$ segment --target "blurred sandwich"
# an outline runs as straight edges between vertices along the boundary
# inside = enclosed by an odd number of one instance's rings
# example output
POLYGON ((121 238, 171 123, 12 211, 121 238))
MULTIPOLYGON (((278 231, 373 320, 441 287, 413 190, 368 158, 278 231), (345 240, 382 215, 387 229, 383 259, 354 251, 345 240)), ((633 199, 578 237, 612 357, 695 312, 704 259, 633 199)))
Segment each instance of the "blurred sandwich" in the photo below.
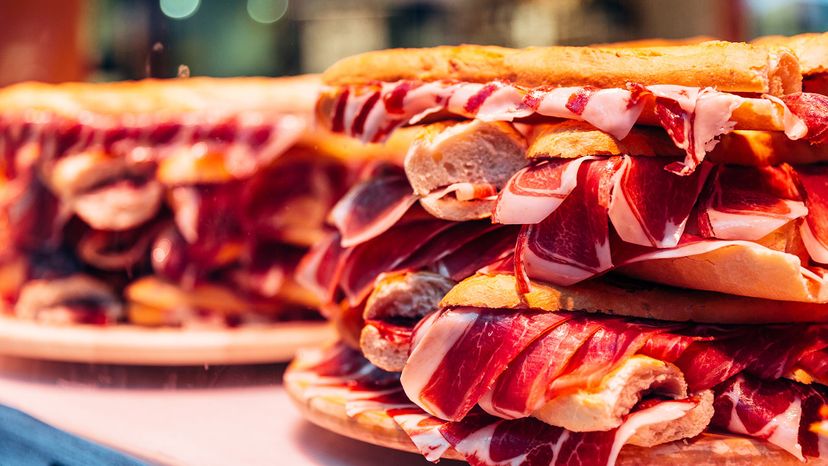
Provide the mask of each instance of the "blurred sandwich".
POLYGON ((157 326, 233 326, 297 319, 317 319, 315 297, 292 280, 294 267, 307 248, 325 234, 324 216, 349 186, 362 164, 349 154, 372 153, 361 144, 313 128, 312 111, 318 90, 318 77, 150 80, 103 84, 19 84, 0 90, 0 235, 5 246, 0 258, 1 293, 5 311, 18 317, 56 323, 131 324, 157 326))

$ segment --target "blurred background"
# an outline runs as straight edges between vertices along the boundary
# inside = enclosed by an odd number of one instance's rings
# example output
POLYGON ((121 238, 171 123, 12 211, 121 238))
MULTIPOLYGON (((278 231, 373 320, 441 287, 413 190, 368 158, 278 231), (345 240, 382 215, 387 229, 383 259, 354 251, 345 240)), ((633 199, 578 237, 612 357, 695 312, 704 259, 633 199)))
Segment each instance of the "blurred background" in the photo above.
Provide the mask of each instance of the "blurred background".
POLYGON ((746 40, 759 35, 828 30, 828 0, 437 0, 0 0, 0 85, 31 79, 44 81, 137 79, 147 77, 173 77, 180 74, 219 76, 295 74, 320 71, 339 58, 372 49, 466 43, 495 44, 518 47, 557 44, 577 45, 655 37, 674 38, 702 35, 731 40, 746 40))

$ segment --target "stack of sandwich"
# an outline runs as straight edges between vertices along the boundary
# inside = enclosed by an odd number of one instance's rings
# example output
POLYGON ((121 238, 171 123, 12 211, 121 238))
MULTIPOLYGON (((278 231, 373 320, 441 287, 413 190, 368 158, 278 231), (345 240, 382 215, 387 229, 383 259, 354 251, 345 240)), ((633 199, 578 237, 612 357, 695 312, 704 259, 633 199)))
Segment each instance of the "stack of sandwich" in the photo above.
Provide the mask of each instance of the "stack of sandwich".
POLYGON ((419 126, 402 168, 389 167, 358 183, 331 212, 337 231, 312 249, 299 267, 299 280, 317 291, 327 315, 338 323, 342 344, 300 355, 286 375, 287 386, 311 420, 341 433, 398 448, 416 448, 429 459, 460 458, 475 464, 612 464, 618 457, 644 464, 656 462, 796 461, 828 457, 828 440, 811 430, 828 395, 828 319, 828 113, 828 97, 818 93, 828 65, 828 34, 795 38, 771 38, 756 44, 713 42, 671 47, 552 47, 519 50, 474 46, 372 52, 340 61, 323 74, 324 87, 316 108, 319 121, 331 129, 367 141, 381 141, 402 126, 419 126))
POLYGON ((0 90, 0 236, 5 247, 0 255, 0 291, 4 313, 45 322, 108 324, 120 322, 156 326, 232 326, 316 317, 316 299, 292 280, 292 271, 308 246, 325 234, 324 220, 328 210, 347 189, 358 167, 343 160, 341 141, 328 134, 311 131, 318 78, 212 80, 203 78, 107 84, 21 84, 0 90))

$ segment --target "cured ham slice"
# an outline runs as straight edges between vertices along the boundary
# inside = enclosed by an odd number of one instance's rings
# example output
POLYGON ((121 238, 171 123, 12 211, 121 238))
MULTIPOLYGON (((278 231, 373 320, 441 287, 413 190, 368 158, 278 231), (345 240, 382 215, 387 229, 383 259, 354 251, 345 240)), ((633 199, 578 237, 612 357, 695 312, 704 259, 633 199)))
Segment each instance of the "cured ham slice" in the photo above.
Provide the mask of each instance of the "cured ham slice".
POLYGON ((822 264, 828 264, 828 166, 819 165, 797 167, 797 175, 804 191, 805 203, 808 209, 808 215, 805 222, 801 225, 800 230, 803 242, 811 258, 815 261, 822 264))
POLYGON ((393 389, 379 388, 370 389, 350 387, 350 383, 335 376, 354 372, 365 366, 357 354, 351 352, 347 356, 357 361, 347 361, 341 352, 336 357, 321 361, 316 367, 312 365, 291 368, 286 375, 290 382, 301 380, 307 384, 303 394, 307 403, 314 397, 336 396, 346 399, 346 412, 350 416, 357 416, 367 412, 384 412, 396 422, 428 460, 435 462, 451 447, 460 454, 472 465, 487 465, 522 464, 527 466, 580 464, 589 465, 613 465, 622 447, 643 429, 677 420, 686 415, 695 405, 696 401, 656 401, 626 417, 620 428, 602 432, 570 432, 562 428, 549 425, 535 419, 504 420, 478 412, 471 412, 460 421, 448 422, 429 415, 416 406, 405 406, 405 401, 397 396, 393 389), (344 364, 343 370, 333 370, 336 363, 344 364), (320 377, 316 371, 326 375, 320 377))
POLYGON ((408 436, 424 457, 429 461, 436 463, 451 446, 441 432, 441 428, 445 425, 445 421, 428 414, 418 407, 413 406, 406 408, 394 408, 387 410, 387 414, 392 417, 397 424, 408 436))
POLYGON ((683 323, 645 322, 558 311, 551 316, 529 310, 450 308, 434 315, 415 330, 413 350, 403 372, 402 383, 410 399, 435 416, 451 420, 462 418, 475 403, 486 411, 501 418, 519 418, 533 415, 548 418, 541 410, 549 402, 579 390, 589 392, 606 383, 608 374, 625 364, 636 354, 676 366, 683 377, 664 387, 671 395, 686 393, 680 388, 686 383, 687 393, 697 393, 712 388, 743 372, 764 379, 776 381, 811 359, 807 356, 828 347, 828 325, 782 325, 758 327, 738 326, 718 327, 683 323))
POLYGON ((715 412, 711 425, 730 432, 764 439, 769 442, 782 448, 803 461, 806 457, 824 457, 828 451, 828 439, 808 430, 812 423, 821 419, 819 413, 820 407, 828 401, 825 390, 814 385, 806 386, 788 380, 763 381, 739 375, 716 389, 717 395, 714 402, 715 412))
MULTIPOLYGON (((399 382, 395 374, 382 375, 355 351, 340 345, 324 351, 303 352, 284 377, 289 385, 302 384, 302 400, 308 404, 316 397, 332 397, 345 400, 345 412, 352 417, 370 413, 375 420, 384 413, 400 426, 427 459, 436 461, 451 448, 473 465, 535 465, 566 464, 613 465, 625 444, 652 445, 671 440, 658 435, 692 415, 704 398, 712 398, 709 394, 668 401, 650 398, 640 402, 618 427, 603 431, 574 432, 531 418, 505 419, 474 410, 454 422, 441 420, 406 402, 399 390, 399 382)), ((800 459, 825 457, 828 440, 809 430, 812 424, 822 419, 820 409, 826 402, 826 388, 816 385, 807 385, 783 379, 768 381, 745 375, 737 376, 719 383, 715 389, 715 413, 709 427, 718 430, 763 439, 784 449, 800 459)), ((667 336, 694 336, 690 344, 732 337, 730 327, 714 327, 685 324, 655 335, 656 344, 644 346, 655 352, 667 355, 674 353, 676 345, 663 344, 667 336)), ((433 317, 427 326, 441 325, 433 317)), ((421 336, 417 344, 429 344, 421 336)), ((764 331, 752 328, 747 333, 764 331)), ((771 328, 769 334, 779 329, 771 328)))
POLYGON ((669 248, 677 245, 686 225, 688 218, 711 168, 709 164, 703 164, 690 175, 681 177, 664 170, 665 162, 658 158, 634 157, 624 156, 621 164, 613 177, 612 193, 608 213, 615 230, 625 242, 659 248, 669 248))
POLYGON ((824 350, 820 350, 805 354, 797 363, 798 368, 805 371, 808 376, 809 377, 819 382, 824 384, 828 383, 828 351, 824 350))
POLYGON ((399 265, 430 240, 452 226, 451 222, 433 219, 414 222, 398 226, 387 231, 373 241, 360 244, 350 250, 343 266, 340 284, 350 303, 355 306, 362 302, 368 295, 375 279, 382 273, 396 270, 399 265))
POLYGON ((518 233, 517 228, 503 227, 487 233, 473 241, 469 241, 452 253, 435 262, 433 266, 435 271, 456 281, 464 279, 471 276, 475 273, 486 269, 513 256, 515 243, 518 233))
POLYGON ((633 95, 632 100, 636 101, 647 95, 655 96, 655 113, 660 125, 666 130, 678 148, 685 149, 687 156, 683 162, 676 162, 667 167, 668 170, 681 175, 689 175, 700 164, 707 152, 713 149, 717 143, 716 137, 731 131, 736 123, 729 121, 733 111, 743 102, 742 98, 732 94, 718 92, 711 88, 692 88, 669 85, 655 85, 647 87, 632 83, 633 95))
POLYGON ((518 313, 501 310, 481 312, 475 309, 461 309, 445 310, 431 322, 422 337, 417 337, 407 364, 402 373, 401 382, 409 398, 428 412, 443 419, 456 420, 463 418, 493 384, 510 362, 544 331, 565 320, 567 316, 550 313, 526 312, 518 313))
POLYGON ((374 176, 352 188, 337 204, 330 213, 330 219, 340 232, 343 247, 351 247, 376 237, 386 231, 402 218, 417 199, 412 191, 403 171, 397 167, 385 167, 384 173, 374 176))
POLYGON ((792 172, 788 166, 746 167, 720 165, 715 168, 705 194, 699 202, 698 228, 702 236, 712 238, 757 241, 791 221, 806 216, 808 211, 800 196, 792 177, 792 172))
POLYGON ((584 162, 595 159, 595 157, 582 157, 573 160, 561 159, 554 159, 544 160, 523 169, 516 173, 509 181, 499 196, 493 216, 495 222, 505 224, 538 224, 556 210, 577 185, 579 169, 584 162))
POLYGON ((312 247, 308 253, 303 256, 297 268, 295 276, 299 284, 316 294, 323 303, 333 301, 335 296, 347 252, 341 245, 341 235, 337 232, 331 232, 323 240, 312 247))
POLYGON ((807 132, 805 138, 814 144, 820 144, 828 141, 828 96, 820 94, 803 92, 804 93, 795 93, 780 97, 787 107, 807 128, 807 132))
POLYGON ((547 391, 552 382, 561 374, 582 343, 600 329, 599 321, 581 316, 575 316, 561 323, 537 339, 510 364, 492 388, 481 401, 481 406, 488 412, 504 418, 516 418, 525 417, 545 404, 547 400, 547 391))
POLYGON ((682 369, 691 392, 708 389, 737 374, 745 371, 766 379, 777 379, 791 372, 797 361, 813 349, 824 347, 827 343, 824 326, 799 327, 795 326, 778 326, 761 330, 739 327, 730 328, 724 332, 713 329, 708 330, 703 327, 694 330, 698 336, 711 336, 710 340, 701 340, 691 344, 674 363, 682 369))
POLYGON ((539 465, 613 465, 623 447, 636 432, 648 426, 674 421, 686 415, 695 405, 690 401, 664 401, 636 412, 627 417, 620 428, 601 432, 572 432, 529 418, 514 420, 501 420, 479 413, 471 414, 461 421, 446 423, 440 430, 443 436, 470 464, 487 466, 520 464, 530 466, 539 465))
POLYGON ((477 200, 491 198, 497 195, 497 189, 494 185, 486 183, 478 184, 466 182, 454 183, 442 189, 430 193, 423 198, 433 201, 440 200, 452 194, 457 201, 464 201, 477 200))
POLYGON ((613 267, 610 251, 607 211, 608 207, 608 181, 620 158, 612 158, 606 160, 590 161, 583 164, 578 173, 578 185, 560 206, 539 224, 527 226, 519 238, 516 252, 518 266, 522 268, 518 274, 525 284, 525 276, 562 285, 570 285, 606 271, 613 267))
MULTIPOLYGON (((455 223, 415 252, 402 264, 401 268, 416 270, 431 266, 446 257, 452 255, 468 243, 475 243, 482 236, 498 228, 487 221, 469 221, 455 223)), ((484 250, 481 245, 479 250, 484 250)))
POLYGON ((425 116, 441 112, 487 121, 510 121, 535 115, 584 121, 618 139, 624 139, 638 121, 644 108, 652 102, 657 123, 667 130, 675 144, 686 152, 685 160, 671 165, 669 170, 682 175, 690 174, 717 143, 717 137, 731 131, 735 125, 731 117, 735 109, 746 103, 774 114, 785 112, 785 128, 791 140, 804 136, 818 142, 825 132, 827 111, 807 109, 814 101, 822 107, 827 98, 804 93, 796 97, 786 97, 784 103, 775 97, 747 98, 713 89, 665 85, 649 85, 630 84, 628 89, 596 89, 577 87, 529 89, 503 82, 475 83, 442 81, 424 82, 402 80, 398 82, 377 85, 347 86, 322 92, 332 130, 375 142, 384 139, 398 126, 420 122, 425 116), (807 125, 807 136, 804 130, 803 119, 807 125))
POLYGON ((593 388, 600 384, 605 375, 618 365, 621 360, 635 354, 645 343, 652 333, 656 333, 659 329, 617 319, 603 319, 598 322, 599 328, 590 338, 585 341, 569 361, 566 368, 549 386, 547 390, 547 396, 551 398, 559 393, 566 392, 578 387, 585 388, 593 388))

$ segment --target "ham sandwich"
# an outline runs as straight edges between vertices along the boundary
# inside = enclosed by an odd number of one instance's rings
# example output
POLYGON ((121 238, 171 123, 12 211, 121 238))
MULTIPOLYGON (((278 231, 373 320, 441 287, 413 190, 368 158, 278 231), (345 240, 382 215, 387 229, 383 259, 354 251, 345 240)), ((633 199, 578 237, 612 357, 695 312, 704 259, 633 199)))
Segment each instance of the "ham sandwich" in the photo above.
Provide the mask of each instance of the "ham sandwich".
MULTIPOLYGON (((690 45, 647 47, 550 47, 519 50, 473 46, 371 52, 339 61, 324 74, 316 118, 327 129, 366 141, 382 141, 406 125, 419 128, 402 167, 390 163, 364 175, 332 211, 330 219, 336 230, 310 250, 298 268, 297 280, 316 292, 325 314, 337 323, 343 342, 285 375, 310 381, 314 393, 333 390, 347 398, 351 415, 367 405, 388 413, 429 461, 453 452, 473 464, 614 464, 625 444, 648 448, 712 432, 751 437, 797 460, 826 458, 828 439, 812 430, 828 397, 828 190, 828 97, 806 84, 824 71, 795 37, 753 44, 713 41, 690 45)), ((820 34, 808 41, 828 47, 828 36, 820 34)))

